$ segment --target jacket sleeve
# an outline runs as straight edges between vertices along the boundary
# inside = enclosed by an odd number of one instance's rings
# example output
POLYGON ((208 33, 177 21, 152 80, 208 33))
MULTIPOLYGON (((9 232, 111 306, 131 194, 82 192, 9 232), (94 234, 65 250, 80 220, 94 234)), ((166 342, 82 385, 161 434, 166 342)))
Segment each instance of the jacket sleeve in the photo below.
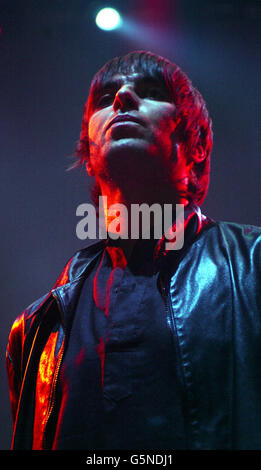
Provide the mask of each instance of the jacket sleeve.
POLYGON ((24 326, 25 322, 23 313, 14 321, 10 333, 7 347, 6 352, 6 363, 8 380, 10 400, 11 402, 11 410, 12 414, 13 422, 15 422, 15 420, 19 398, 22 381, 22 357, 23 353, 24 333, 24 326))

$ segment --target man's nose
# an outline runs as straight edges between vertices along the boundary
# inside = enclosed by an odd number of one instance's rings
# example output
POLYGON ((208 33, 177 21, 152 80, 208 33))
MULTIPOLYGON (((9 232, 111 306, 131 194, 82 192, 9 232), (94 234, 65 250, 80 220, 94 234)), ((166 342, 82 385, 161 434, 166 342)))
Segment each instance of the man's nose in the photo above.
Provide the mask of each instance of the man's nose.
POLYGON ((128 109, 138 109, 139 103, 139 99, 133 88, 128 85, 123 85, 116 93, 113 105, 114 111, 118 110, 119 109, 123 110, 128 109))

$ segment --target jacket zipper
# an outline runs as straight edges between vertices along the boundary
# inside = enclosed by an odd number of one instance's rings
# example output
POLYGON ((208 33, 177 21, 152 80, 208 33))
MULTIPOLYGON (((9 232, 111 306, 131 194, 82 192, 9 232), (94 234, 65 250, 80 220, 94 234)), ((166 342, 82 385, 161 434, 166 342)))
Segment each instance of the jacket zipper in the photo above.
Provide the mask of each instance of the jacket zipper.
POLYGON ((164 285, 162 278, 160 278, 160 283, 163 296, 165 309, 168 325, 170 326, 173 336, 174 336, 175 330, 174 321, 173 323, 173 318, 170 305, 169 298, 169 288, 166 288, 164 285))
POLYGON ((171 329, 172 334, 173 338, 174 347, 176 351, 178 360, 180 365, 180 376, 182 380, 184 391, 185 389, 185 383, 184 376, 182 370, 182 360, 179 347, 179 343, 178 338, 176 326, 174 318, 174 315, 172 303, 170 297, 170 292, 169 285, 170 281, 169 279, 167 283, 168 287, 166 288, 163 283, 163 281, 161 278, 161 287, 163 294, 165 308, 167 320, 168 324, 171 329))
MULTIPOLYGON (((170 279, 167 283, 167 288, 163 285, 163 281, 161 279, 161 286, 163 294, 164 301, 167 319, 167 320, 172 332, 173 338, 174 347, 176 351, 178 363, 178 370, 179 368, 178 374, 180 375, 183 391, 186 395, 186 390, 185 381, 182 364, 182 359, 180 351, 178 338, 174 315, 172 303, 170 297, 170 279)), ((185 437, 187 444, 189 441, 189 435, 188 430, 185 424, 185 437)))
MULTIPOLYGON (((58 354, 58 358, 56 364, 52 383, 50 395, 48 404, 47 411, 44 428, 43 437, 43 449, 47 448, 46 447, 46 432, 48 423, 53 410, 55 401, 56 389, 57 382, 62 360, 63 358, 65 339, 65 333, 64 336, 62 344, 60 350, 58 354)), ((61 313, 62 308, 60 302, 60 301, 53 291, 52 294, 56 301, 60 312, 61 313)))

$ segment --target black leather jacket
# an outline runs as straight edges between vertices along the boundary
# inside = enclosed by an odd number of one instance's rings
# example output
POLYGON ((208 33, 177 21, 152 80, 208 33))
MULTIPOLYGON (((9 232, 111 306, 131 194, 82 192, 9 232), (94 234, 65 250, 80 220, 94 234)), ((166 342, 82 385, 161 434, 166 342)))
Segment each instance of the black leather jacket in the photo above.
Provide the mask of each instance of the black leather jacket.
MULTIPOLYGON (((212 221, 203 216, 198 207, 192 206, 186 213, 185 243, 182 250, 165 252, 159 249, 158 257, 161 285, 166 307, 166 316, 173 333, 173 346, 177 350, 183 382, 187 444, 188 449, 261 449, 261 291, 260 287, 261 273, 261 229, 257 227, 212 221)), ((54 409, 56 384, 60 366, 70 333, 70 328, 77 300, 84 280, 92 268, 94 261, 104 248, 104 242, 99 242, 76 253, 68 263, 51 292, 30 306, 16 319, 11 330, 7 351, 7 365, 11 402, 14 421, 13 449, 40 449, 51 448, 55 429, 54 409)))

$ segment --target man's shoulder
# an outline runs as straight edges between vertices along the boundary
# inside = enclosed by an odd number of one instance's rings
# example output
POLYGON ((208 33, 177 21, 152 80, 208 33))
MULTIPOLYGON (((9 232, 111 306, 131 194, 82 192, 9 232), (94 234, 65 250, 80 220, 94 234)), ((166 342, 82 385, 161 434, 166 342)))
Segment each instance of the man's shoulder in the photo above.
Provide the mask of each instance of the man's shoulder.
POLYGON ((261 262, 261 227, 255 225, 226 221, 216 221, 209 225, 209 230, 202 231, 202 248, 207 243, 215 247, 218 251, 227 252, 229 256, 238 257, 239 260, 246 260, 250 257, 256 256, 256 260, 259 256, 261 262))
POLYGON ((229 238, 238 237, 238 239, 244 239, 249 242, 259 240, 261 236, 261 227, 255 225, 249 224, 245 224, 227 221, 218 221, 215 225, 219 231, 224 235, 222 236, 229 238))
POLYGON ((105 241, 101 240, 90 245, 74 253, 74 254, 65 265, 65 266, 54 285, 53 289, 64 285, 74 281, 78 279, 82 276, 88 267, 97 257, 104 249, 105 245, 105 241))
POLYGON ((89 246, 75 252, 71 258, 66 263, 62 271, 52 288, 46 293, 26 307, 13 323, 11 330, 14 334, 15 331, 20 334, 27 329, 26 324, 30 323, 35 314, 41 311, 42 308, 47 308, 49 304, 53 299, 52 293, 54 290, 72 282, 77 281, 84 273, 86 269, 95 258, 104 250, 104 241, 100 241, 94 243, 89 246))
POLYGON ((62 271, 55 282, 50 291, 34 302, 25 310, 26 317, 30 316, 34 310, 39 308, 41 304, 45 302, 53 290, 75 281, 81 277, 85 273, 86 269, 96 258, 103 251, 105 244, 103 240, 94 243, 86 247, 75 252, 69 259, 66 263, 62 271))

